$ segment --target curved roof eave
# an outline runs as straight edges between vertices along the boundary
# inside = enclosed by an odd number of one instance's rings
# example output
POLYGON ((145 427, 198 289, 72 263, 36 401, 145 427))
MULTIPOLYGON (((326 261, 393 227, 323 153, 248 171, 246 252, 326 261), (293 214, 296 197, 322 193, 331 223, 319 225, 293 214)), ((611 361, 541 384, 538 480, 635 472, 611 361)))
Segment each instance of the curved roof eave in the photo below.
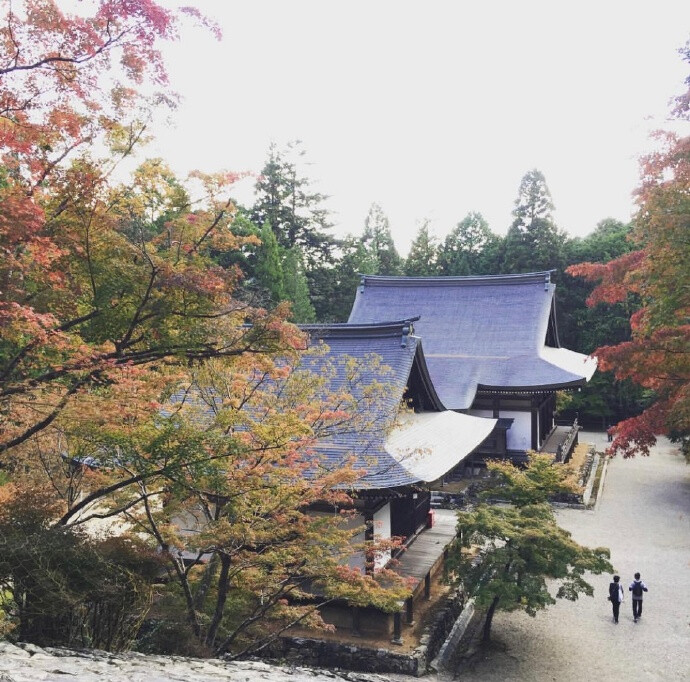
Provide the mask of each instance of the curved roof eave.
POLYGON ((483 391, 490 392, 515 393, 530 393, 545 392, 580 387, 586 385, 587 381, 583 376, 583 378, 567 382, 563 382, 548 384, 520 386, 495 386, 484 384, 477 384, 477 392, 483 391))
POLYGON ((433 381, 430 375, 423 350, 423 341, 419 336, 418 339, 414 362, 419 372, 419 375, 425 390, 434 408, 438 411, 443 411, 447 409, 441 400, 437 392, 433 381))
POLYGON ((450 411, 435 413, 409 413, 401 416, 399 425, 388 437, 385 444, 386 451, 412 476, 423 482, 430 482, 439 479, 464 459, 490 435, 497 423, 497 419, 462 414, 450 411))

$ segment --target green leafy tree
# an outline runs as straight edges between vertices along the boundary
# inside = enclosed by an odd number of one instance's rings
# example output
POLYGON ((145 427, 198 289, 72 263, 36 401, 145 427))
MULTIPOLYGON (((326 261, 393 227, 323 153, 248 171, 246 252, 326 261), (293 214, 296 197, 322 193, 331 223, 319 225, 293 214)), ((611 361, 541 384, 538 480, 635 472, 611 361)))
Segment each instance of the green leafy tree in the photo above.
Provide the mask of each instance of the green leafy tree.
POLYGON ((522 610, 533 616, 540 610, 555 603, 555 598, 577 599, 580 594, 593 595, 593 588, 584 578, 586 572, 600 573, 613 570, 608 560, 609 552, 606 548, 589 549, 572 540, 571 534, 558 526, 548 499, 552 494, 573 489, 567 482, 568 472, 560 465, 553 465, 551 456, 532 454, 528 466, 522 470, 509 463, 493 462, 488 465, 498 480, 498 485, 485 492, 486 497, 500 497, 507 504, 493 505, 482 502, 474 510, 458 513, 458 531, 461 543, 452 558, 458 577, 479 608, 486 610, 483 634, 485 641, 489 641, 495 610, 513 611, 522 610), (555 597, 550 593, 547 581, 559 583, 555 597))
POLYGON ((431 276, 437 274, 437 265, 436 267, 437 253, 436 238, 429 234, 429 220, 424 220, 420 226, 416 235, 412 243, 410 251, 404 265, 405 274, 409 276, 431 276))
POLYGON ((96 537, 79 528, 55 530, 52 525, 61 508, 53 493, 34 488, 31 496, 19 495, 12 484, 0 485, 0 632, 10 633, 20 641, 28 641, 44 646, 89 647, 112 651, 124 650, 130 647, 151 604, 155 583, 160 579, 162 560, 141 539, 133 537, 96 537))

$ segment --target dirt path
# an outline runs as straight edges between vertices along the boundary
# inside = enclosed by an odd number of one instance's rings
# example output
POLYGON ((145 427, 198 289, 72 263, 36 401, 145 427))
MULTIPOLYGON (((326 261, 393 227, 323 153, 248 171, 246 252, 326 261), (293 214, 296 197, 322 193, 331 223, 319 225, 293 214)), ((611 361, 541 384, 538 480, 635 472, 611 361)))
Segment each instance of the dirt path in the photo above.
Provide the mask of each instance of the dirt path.
MULTIPOLYGON (((617 458, 610 462, 602 495, 595 511, 562 510, 558 512, 559 522, 583 544, 608 546, 612 553, 612 561, 627 589, 635 571, 640 571, 649 588, 644 604, 643 619, 633 624, 629 592, 621 609, 619 625, 612 624, 610 606, 606 599, 610 576, 592 576, 591 581, 595 588, 595 598, 584 597, 575 603, 562 601, 533 618, 522 614, 496 614, 493 627, 494 647, 472 665, 460 671, 459 679, 532 681, 555 680, 561 682, 614 681, 690 680, 690 468, 669 442, 663 440, 650 457, 624 461, 617 458)), ((600 435, 584 433, 579 440, 605 445, 600 435)))

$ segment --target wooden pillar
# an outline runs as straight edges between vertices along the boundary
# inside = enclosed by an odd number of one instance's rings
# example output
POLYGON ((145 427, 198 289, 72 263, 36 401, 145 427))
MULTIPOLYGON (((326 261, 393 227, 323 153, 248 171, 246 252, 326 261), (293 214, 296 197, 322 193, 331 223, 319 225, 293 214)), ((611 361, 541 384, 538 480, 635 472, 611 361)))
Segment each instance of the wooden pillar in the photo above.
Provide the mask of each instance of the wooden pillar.
POLYGON ((397 644, 403 644, 402 635, 402 615, 399 611, 394 613, 394 631, 392 641, 392 643, 397 644))
POLYGON ((355 636, 361 636, 360 623, 360 609, 355 606, 351 607, 352 623, 352 634, 355 636))
POLYGON ((368 510, 364 511, 365 529, 365 575, 374 575, 375 559, 374 552, 369 549, 374 540, 374 514, 368 510))
POLYGON ((428 572, 425 577, 424 582, 424 591, 425 597, 426 599, 430 599, 431 593, 431 574, 432 573, 428 572))
POLYGON ((414 609, 413 596, 407 598, 405 602, 406 608, 406 623, 409 627, 414 624, 414 609))
POLYGON ((538 433, 537 429, 538 423, 538 409, 533 407, 530 409, 531 415, 531 449, 536 450, 538 449, 538 433))

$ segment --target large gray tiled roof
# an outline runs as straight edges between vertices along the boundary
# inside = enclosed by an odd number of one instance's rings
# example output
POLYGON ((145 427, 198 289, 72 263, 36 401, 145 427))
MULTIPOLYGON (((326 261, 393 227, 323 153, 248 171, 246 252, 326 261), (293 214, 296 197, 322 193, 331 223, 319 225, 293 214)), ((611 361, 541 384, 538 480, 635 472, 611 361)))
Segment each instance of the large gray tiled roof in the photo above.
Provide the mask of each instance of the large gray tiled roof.
POLYGON ((470 407, 478 390, 505 389, 520 391, 556 389, 584 384, 594 372, 594 360, 559 347, 554 306, 554 286, 548 271, 529 274, 468 277, 401 277, 363 276, 350 317, 350 322, 360 324, 419 316, 415 332, 423 339, 428 370, 441 401, 450 409, 466 409, 470 407))
MULTIPOLYGON (((438 397, 427 370, 421 340, 414 332, 414 318, 390 323, 362 324, 302 325, 301 329, 308 334, 308 347, 301 357, 297 372, 308 372, 324 378, 323 396, 349 394, 356 399, 358 416, 352 424, 345 422, 328 437, 322 437, 313 447, 319 458, 319 466, 330 471, 351 464, 357 473, 356 481, 348 486, 358 490, 377 490, 394 488, 431 481, 445 474, 483 441, 495 426, 495 420, 448 412, 438 397), (423 412, 399 411, 404 397, 414 397, 414 405, 423 412), (372 386, 378 386, 371 400, 372 386)), ((190 409, 189 417, 203 423, 213 417, 209 401, 216 402, 214 393, 202 395, 198 388, 174 394, 170 400, 171 405, 186 403, 190 409)), ((164 409, 162 414, 169 414, 171 409, 164 409)), ((352 407, 345 404, 346 412, 352 407)))

